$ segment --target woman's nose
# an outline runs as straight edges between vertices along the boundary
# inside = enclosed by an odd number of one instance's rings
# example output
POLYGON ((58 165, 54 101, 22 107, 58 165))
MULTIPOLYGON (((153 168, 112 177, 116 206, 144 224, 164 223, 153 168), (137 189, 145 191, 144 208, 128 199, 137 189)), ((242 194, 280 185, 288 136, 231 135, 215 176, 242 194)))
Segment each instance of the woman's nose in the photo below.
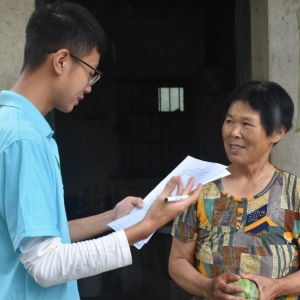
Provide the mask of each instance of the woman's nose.
POLYGON ((240 137, 241 133, 240 130, 240 126, 236 124, 232 127, 231 133, 230 131, 230 136, 233 137, 240 137))

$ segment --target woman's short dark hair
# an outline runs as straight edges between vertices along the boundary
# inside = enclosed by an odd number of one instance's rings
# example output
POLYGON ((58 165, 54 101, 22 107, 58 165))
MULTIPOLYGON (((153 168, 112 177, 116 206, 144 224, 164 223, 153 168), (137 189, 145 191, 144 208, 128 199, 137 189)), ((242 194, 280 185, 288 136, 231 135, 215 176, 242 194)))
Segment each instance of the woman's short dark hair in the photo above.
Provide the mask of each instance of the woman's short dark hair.
POLYGON ((231 104, 238 101, 242 101, 260 114, 262 125, 266 132, 267 136, 269 136, 278 130, 280 130, 283 125, 288 132, 292 126, 292 122, 294 111, 294 105, 291 98, 284 88, 283 88, 278 84, 274 82, 262 81, 251 81, 240 86, 229 96, 226 108, 226 113, 231 105, 231 104))
POLYGON ((90 54, 95 47, 100 54, 104 53, 106 46, 106 36, 104 31, 93 15, 86 9, 78 4, 67 2, 59 1, 36 10, 31 16, 26 27, 26 41, 24 53, 24 59, 22 72, 26 66, 31 70, 38 68, 45 60, 48 54, 49 50, 58 50, 63 48, 67 49, 76 56, 81 57, 90 54))

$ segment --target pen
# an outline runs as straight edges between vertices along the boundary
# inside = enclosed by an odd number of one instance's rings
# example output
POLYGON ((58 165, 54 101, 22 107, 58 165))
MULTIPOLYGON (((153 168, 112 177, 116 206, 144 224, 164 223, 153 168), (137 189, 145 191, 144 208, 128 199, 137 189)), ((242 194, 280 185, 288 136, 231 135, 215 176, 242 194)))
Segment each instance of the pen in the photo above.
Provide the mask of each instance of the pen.
POLYGON ((180 196, 166 197, 165 200, 166 202, 170 202, 184 200, 188 198, 190 196, 188 195, 182 195, 180 196))

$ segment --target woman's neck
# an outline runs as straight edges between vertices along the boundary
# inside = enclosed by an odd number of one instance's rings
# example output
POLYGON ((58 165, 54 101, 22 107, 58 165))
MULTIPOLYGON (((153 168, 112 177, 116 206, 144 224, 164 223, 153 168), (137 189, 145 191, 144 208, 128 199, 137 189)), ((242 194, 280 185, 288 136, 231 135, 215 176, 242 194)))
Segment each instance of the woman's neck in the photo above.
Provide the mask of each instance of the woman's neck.
POLYGON ((268 184, 272 178, 276 169, 273 165, 268 162, 262 167, 258 168, 248 166, 246 167, 232 164, 228 167, 228 171, 231 173, 229 176, 222 178, 222 184, 224 188, 229 194, 242 197, 246 197, 253 196, 257 194, 263 190, 268 184))

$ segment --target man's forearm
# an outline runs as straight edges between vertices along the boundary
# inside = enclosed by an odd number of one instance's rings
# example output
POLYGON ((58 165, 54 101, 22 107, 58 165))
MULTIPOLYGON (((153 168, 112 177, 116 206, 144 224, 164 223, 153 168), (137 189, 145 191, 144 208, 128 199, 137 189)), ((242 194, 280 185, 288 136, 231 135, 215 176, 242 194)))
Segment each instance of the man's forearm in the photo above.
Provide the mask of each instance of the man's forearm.
POLYGON ((118 231, 100 238, 71 244, 62 244, 61 238, 57 237, 39 238, 31 238, 25 246, 21 249, 22 253, 20 259, 22 263, 32 277, 42 286, 47 287, 73 280, 94 275, 128 265, 132 263, 130 248, 128 244, 127 239, 123 231, 118 231))
POLYGON ((106 225, 113 220, 112 219, 111 215, 112 211, 111 210, 106 212, 92 216, 84 218, 69 221, 68 224, 70 233, 71 241, 72 242, 76 242, 84 240, 100 234, 107 231, 112 229, 106 225))
POLYGON ((124 230, 127 237, 128 242, 130 246, 148 237, 157 229, 153 224, 154 223, 145 218, 141 221, 129 227, 124 230))

